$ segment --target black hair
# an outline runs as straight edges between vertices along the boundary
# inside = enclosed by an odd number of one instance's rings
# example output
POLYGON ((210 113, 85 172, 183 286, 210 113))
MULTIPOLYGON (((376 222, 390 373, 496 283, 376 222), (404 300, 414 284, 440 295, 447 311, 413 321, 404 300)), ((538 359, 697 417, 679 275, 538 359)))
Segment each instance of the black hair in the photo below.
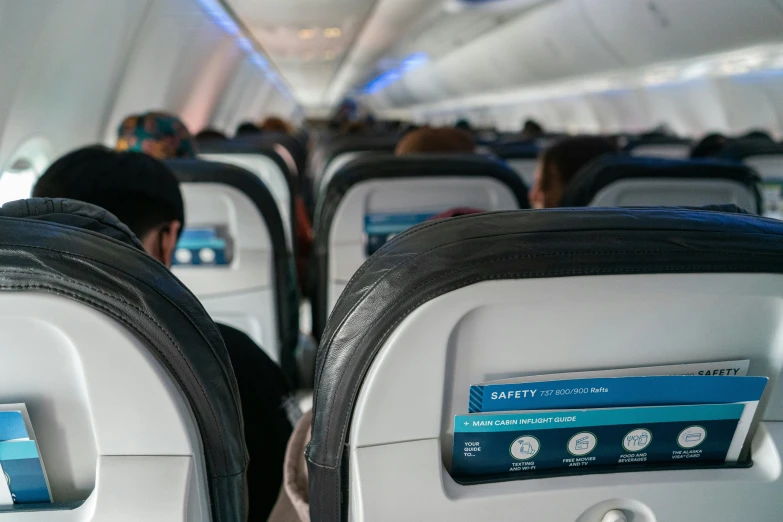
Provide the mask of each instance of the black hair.
POLYGON ((236 137, 256 135, 262 134, 262 129, 255 124, 251 122, 242 122, 237 128, 235 135, 236 137))
POLYGON ((67 198, 87 202, 101 207, 113 214, 126 225, 141 239, 158 226, 174 221, 182 223, 181 232, 185 222, 183 197, 176 176, 165 164, 145 154, 136 152, 118 152, 102 146, 92 146, 73 151, 56 160, 38 180, 33 191, 33 197, 67 198))
POLYGON ((728 139, 723 135, 719 133, 711 133, 698 142, 691 150, 690 157, 693 159, 715 157, 719 155, 724 149, 728 143, 728 139))
POLYGON ((545 134, 543 128, 537 121, 531 119, 526 119, 523 124, 523 128, 522 132, 531 136, 537 136, 545 134))
POLYGON ((744 140, 756 140, 760 141, 775 142, 769 132, 759 129, 755 129, 750 131, 744 135, 739 139, 744 140))
POLYGON ((195 138, 198 141, 217 141, 228 140, 227 136, 223 133, 215 129, 209 128, 205 128, 196 135, 195 138))
POLYGON ((454 126, 457 129, 468 131, 472 131, 472 127, 469 121, 465 119, 459 119, 454 126))

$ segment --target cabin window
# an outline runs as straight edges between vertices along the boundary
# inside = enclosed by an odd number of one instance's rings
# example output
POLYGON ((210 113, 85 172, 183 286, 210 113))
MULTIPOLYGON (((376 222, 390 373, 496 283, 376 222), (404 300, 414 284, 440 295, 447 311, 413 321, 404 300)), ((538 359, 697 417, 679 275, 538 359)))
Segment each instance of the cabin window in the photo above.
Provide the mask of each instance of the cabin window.
POLYGON ((47 140, 39 137, 31 139, 24 143, 11 158, 12 158, 0 172, 0 205, 16 200, 29 198, 37 180, 43 173, 51 160, 51 148, 47 140))

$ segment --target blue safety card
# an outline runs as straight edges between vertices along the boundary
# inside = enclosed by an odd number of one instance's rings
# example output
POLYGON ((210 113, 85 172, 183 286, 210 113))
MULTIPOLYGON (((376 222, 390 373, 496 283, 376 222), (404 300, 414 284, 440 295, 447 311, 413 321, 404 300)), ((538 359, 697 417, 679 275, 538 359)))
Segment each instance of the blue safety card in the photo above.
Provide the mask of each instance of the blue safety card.
POLYGON ((455 416, 452 473, 455 477, 463 477, 532 471, 617 466, 650 463, 721 463, 725 461, 744 409, 745 404, 711 404, 707 405, 669 406, 581 410, 562 410, 539 412, 516 412, 500 414, 472 414, 455 416))
POLYGON ((631 377, 618 377, 478 385, 470 387, 469 413, 549 409, 588 408, 697 404, 712 404, 759 401, 768 381, 767 377, 735 376, 731 377, 677 376, 635 376, 631 377))
POLYGON ((52 502, 41 462, 36 442, 31 440, 24 441, 0 442, 0 466, 15 504, 47 503, 52 502))
POLYGON ((18 439, 28 439, 29 437, 23 416, 21 411, 0 411, 0 442, 18 439))
POLYGON ((412 227, 428 220, 437 214, 437 212, 419 212, 417 213, 379 213, 369 214, 365 216, 365 232, 367 236, 367 255, 370 256, 378 250, 387 242, 397 235, 412 227))

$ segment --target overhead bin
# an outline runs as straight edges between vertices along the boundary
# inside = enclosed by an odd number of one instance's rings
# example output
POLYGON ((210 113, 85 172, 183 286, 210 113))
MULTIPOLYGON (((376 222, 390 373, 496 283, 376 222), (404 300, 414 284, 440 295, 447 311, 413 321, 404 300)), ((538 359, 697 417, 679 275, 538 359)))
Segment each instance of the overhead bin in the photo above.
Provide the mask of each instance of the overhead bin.
POLYGON ((573 2, 553 2, 521 15, 495 30, 455 50, 441 59, 421 67, 407 74, 404 79, 388 89, 393 100, 401 105, 441 101, 453 97, 484 92, 490 89, 508 88, 620 67, 622 65, 585 22, 581 7, 573 2))
MULTIPOLYGON (((745 47, 756 44, 783 40, 780 27, 783 22, 783 11, 774 5, 776 0, 721 0, 699 1, 667 0, 578 0, 582 10, 582 23, 593 26, 602 38, 622 60, 624 66, 632 67, 745 47)), ((563 2, 572 6, 577 2, 563 2)))

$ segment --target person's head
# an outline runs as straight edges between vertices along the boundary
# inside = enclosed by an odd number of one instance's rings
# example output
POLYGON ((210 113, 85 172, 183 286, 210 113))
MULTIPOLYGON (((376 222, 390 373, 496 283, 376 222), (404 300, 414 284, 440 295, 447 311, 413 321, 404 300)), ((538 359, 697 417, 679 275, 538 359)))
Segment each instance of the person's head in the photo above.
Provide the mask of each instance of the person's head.
POLYGON ((536 121, 531 119, 528 119, 524 122, 522 131, 523 137, 529 139, 533 139, 542 136, 544 133, 543 127, 536 121))
POLYGON ((400 156, 425 153, 473 153, 475 148, 475 141, 470 133, 454 128, 428 128, 424 127, 408 133, 404 136, 397 146, 395 155, 400 156))
POLYGON ((456 123, 454 127, 456 129, 469 132, 473 129, 469 121, 465 119, 461 119, 456 122, 456 123))
POLYGON ((210 128, 206 128, 199 132, 194 138, 198 141, 219 141, 228 140, 227 136, 223 133, 217 130, 210 128))
POLYGON ((598 137, 575 137, 562 140, 544 151, 540 156, 533 186, 530 191, 529 197, 532 206, 537 209, 558 207, 567 186, 580 170, 593 160, 605 154, 617 152, 616 146, 604 138, 598 137))
POLYGON ((237 128, 235 135, 236 137, 240 137, 258 135, 262 133, 262 130, 255 124, 251 122, 242 122, 237 128))
POLYGON ((261 131, 273 133, 281 133, 290 135, 294 135, 294 130, 291 124, 279 117, 272 116, 265 119, 260 126, 261 131))
POLYGON ((724 135, 717 133, 713 133, 706 136, 695 145, 691 150, 690 157, 694 159, 703 158, 715 157, 719 155, 727 145, 728 141, 724 135))
POLYGON ((157 159, 192 158, 196 156, 196 148, 194 140, 187 128, 178 118, 172 115, 160 112, 151 112, 143 114, 128 116, 120 125, 118 129, 118 138, 116 149, 121 152, 127 151, 142 152, 157 159))
POLYGON ((759 129, 754 129, 744 135, 739 139, 746 140, 753 140, 758 141, 775 142, 771 135, 767 131, 759 129))
POLYGON ((184 204, 178 181, 170 169, 163 163, 146 154, 135 152, 118 152, 99 146, 79 149, 69 153, 54 162, 39 179, 33 190, 33 197, 66 198, 87 202, 101 207, 113 214, 133 231, 140 240, 148 254, 170 267, 179 236, 184 225, 184 204))

